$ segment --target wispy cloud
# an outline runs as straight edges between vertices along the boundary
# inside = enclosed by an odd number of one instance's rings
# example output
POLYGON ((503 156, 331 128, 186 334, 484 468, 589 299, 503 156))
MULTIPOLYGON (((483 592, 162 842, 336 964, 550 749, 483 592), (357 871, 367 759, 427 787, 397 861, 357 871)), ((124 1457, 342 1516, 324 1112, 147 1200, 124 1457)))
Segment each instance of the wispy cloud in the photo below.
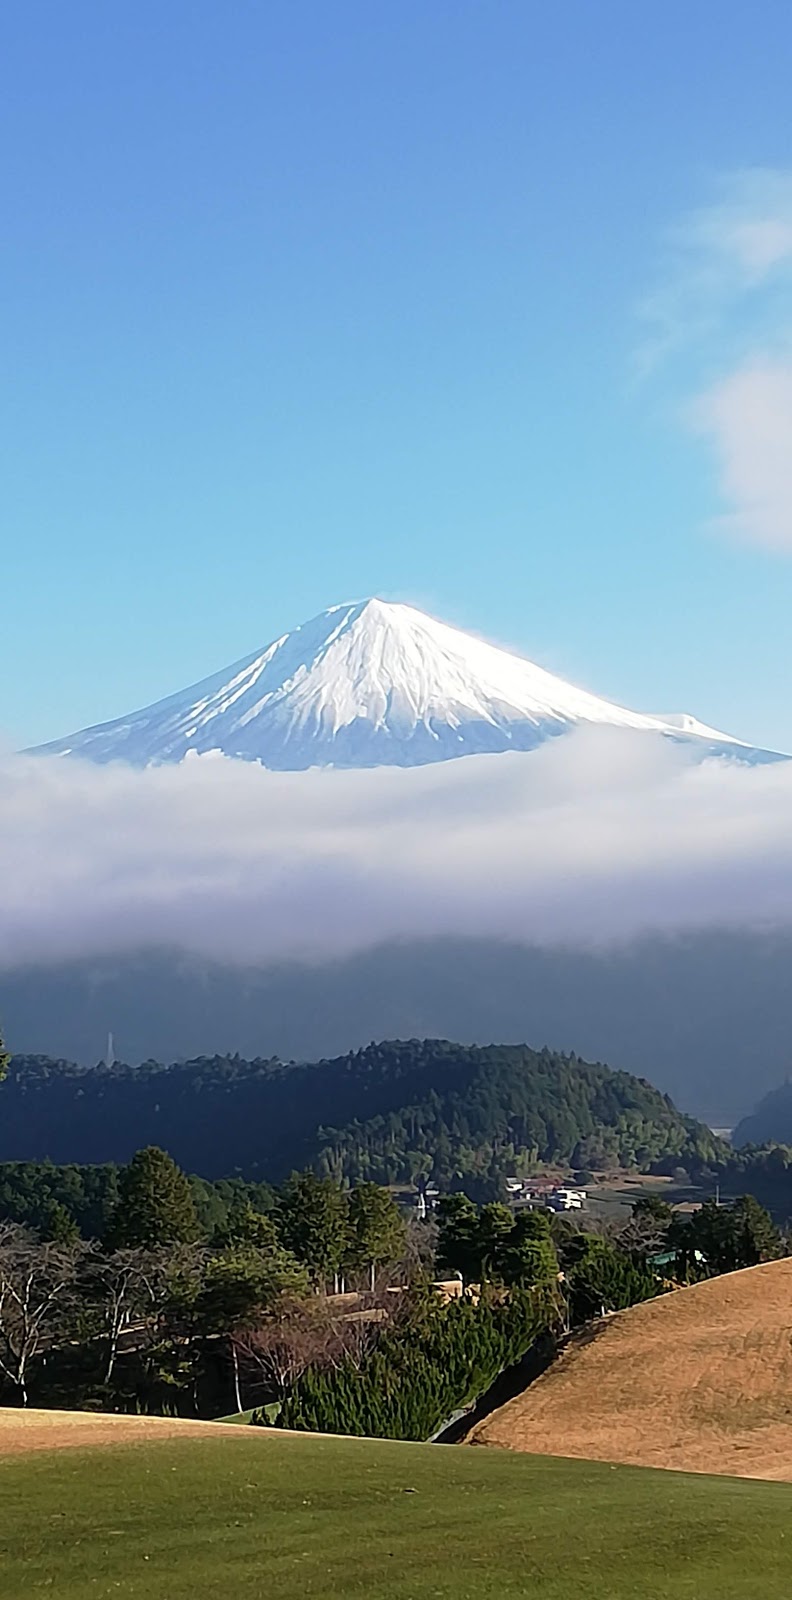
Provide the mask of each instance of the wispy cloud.
POLYGON ((638 309, 643 333, 635 356, 640 373, 653 371, 666 359, 717 332, 719 340, 739 343, 745 323, 752 329, 792 312, 792 173, 754 167, 720 178, 711 202, 686 216, 667 233, 658 281, 638 309), (739 327, 726 325, 739 304, 739 327))
POLYGON ((345 954, 386 940, 452 934, 585 943, 623 939, 643 930, 774 923, 792 926, 792 763, 751 769, 730 763, 691 764, 683 750, 656 738, 592 729, 558 740, 532 754, 480 757, 404 771, 270 773, 254 765, 210 758, 143 771, 50 758, 10 758, 0 765, 0 967, 166 945, 238 963, 345 954))
POLYGON ((635 360, 644 377, 668 365, 674 356, 693 400, 681 407, 685 424, 711 448, 723 514, 712 519, 711 527, 724 535, 783 553, 792 549, 792 171, 748 169, 721 179, 710 203, 683 219, 669 234, 659 283, 640 309, 644 335, 635 360))

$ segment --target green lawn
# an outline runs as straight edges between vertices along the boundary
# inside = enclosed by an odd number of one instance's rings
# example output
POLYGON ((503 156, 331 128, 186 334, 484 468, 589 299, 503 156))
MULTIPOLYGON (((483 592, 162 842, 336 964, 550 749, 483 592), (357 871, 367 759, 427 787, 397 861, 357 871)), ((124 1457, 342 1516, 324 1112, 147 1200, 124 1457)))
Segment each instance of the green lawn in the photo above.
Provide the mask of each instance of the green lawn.
POLYGON ((172 1600, 269 1600, 356 1596, 363 1600, 471 1600, 533 1596, 543 1600, 787 1600, 792 1590, 792 1487, 503 1454, 481 1449, 290 1437, 250 1429, 249 1434, 0 1458, 0 1592, 5 1600, 44 1595, 73 1600, 119 1595, 172 1600))

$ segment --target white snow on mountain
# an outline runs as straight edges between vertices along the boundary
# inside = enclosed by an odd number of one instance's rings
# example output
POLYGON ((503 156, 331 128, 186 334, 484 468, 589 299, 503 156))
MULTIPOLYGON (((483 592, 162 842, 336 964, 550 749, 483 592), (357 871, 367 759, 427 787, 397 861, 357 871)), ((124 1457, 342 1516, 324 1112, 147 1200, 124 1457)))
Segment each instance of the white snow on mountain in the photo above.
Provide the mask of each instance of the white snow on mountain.
POLYGON ((342 767, 411 766, 477 753, 531 749, 584 723, 664 736, 704 754, 730 753, 750 762, 774 758, 685 715, 658 716, 638 714, 572 686, 525 659, 444 624, 407 605, 372 600, 333 607, 226 670, 142 710, 39 747, 39 753, 74 754, 100 763, 119 759, 137 766, 180 761, 188 755, 216 752, 286 771, 329 765, 342 767))
POLYGON ((731 735, 711 727, 698 719, 690 713, 655 713, 652 718, 666 726, 681 732, 725 743, 740 745, 741 741, 737 740, 731 735))

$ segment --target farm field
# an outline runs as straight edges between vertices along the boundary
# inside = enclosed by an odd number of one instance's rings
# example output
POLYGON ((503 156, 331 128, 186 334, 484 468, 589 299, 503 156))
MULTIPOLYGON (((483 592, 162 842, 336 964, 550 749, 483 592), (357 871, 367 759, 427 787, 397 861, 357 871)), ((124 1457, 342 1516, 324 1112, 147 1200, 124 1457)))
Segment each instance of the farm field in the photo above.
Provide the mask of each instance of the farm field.
POLYGON ((358 1597, 362 1600, 510 1600, 534 1594, 558 1600, 787 1600, 792 1489, 782 1485, 659 1472, 474 1449, 272 1434, 262 1430, 195 1428, 154 1433, 144 1425, 135 1444, 132 1420, 122 1422, 119 1444, 108 1448, 32 1449, 0 1456, 0 1590, 5 1600, 57 1595, 59 1600, 125 1595, 143 1600, 291 1600, 295 1597, 358 1597))
POLYGON ((623 1311, 606 1320, 593 1338, 572 1339, 563 1354, 530 1388, 479 1424, 471 1436, 471 1444, 690 1471, 792 1481, 792 1259, 784 1259, 707 1281, 623 1311))

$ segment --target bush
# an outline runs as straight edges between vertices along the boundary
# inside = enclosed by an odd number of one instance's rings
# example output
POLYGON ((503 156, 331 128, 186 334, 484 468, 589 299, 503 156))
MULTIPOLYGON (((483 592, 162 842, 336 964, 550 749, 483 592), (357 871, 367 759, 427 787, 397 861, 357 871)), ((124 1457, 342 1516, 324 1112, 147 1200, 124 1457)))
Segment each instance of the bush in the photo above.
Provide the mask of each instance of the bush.
POLYGON ((576 1241, 570 1241, 569 1254, 574 1259, 574 1245, 579 1244, 579 1254, 566 1273, 571 1326, 577 1326, 605 1312, 621 1310, 662 1293, 662 1282, 649 1266, 630 1258, 608 1241, 594 1236, 580 1236, 576 1241))

